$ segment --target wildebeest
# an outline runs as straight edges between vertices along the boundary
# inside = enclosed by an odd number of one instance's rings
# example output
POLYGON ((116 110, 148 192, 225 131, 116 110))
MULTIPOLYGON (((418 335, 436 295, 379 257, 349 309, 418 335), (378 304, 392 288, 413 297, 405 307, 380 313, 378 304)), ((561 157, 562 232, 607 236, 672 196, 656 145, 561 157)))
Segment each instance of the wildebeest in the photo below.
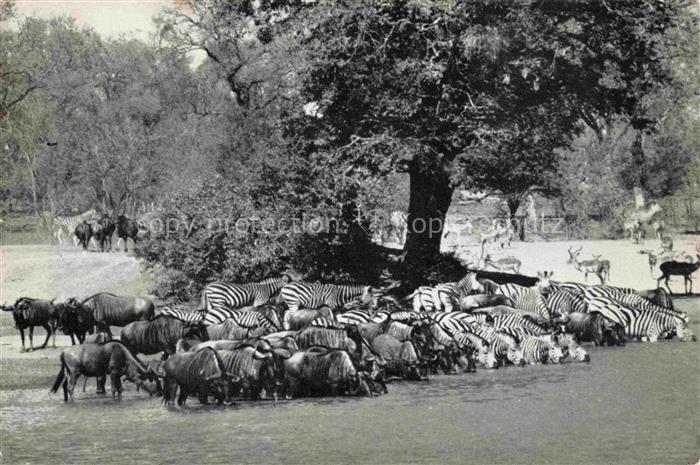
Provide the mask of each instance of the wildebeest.
POLYGON ((283 387, 284 371, 282 364, 283 359, 287 358, 292 354, 284 349, 273 349, 269 351, 263 351, 251 345, 244 344, 237 347, 232 350, 224 350, 218 351, 230 382, 228 394, 232 395, 238 390, 252 399, 258 399, 263 388, 267 395, 277 396, 279 390, 283 387))
POLYGON ((74 232, 75 236, 78 238, 79 244, 82 244, 83 250, 87 250, 90 240, 93 235, 93 230, 91 225, 85 221, 77 225, 74 232))
POLYGON ((101 377, 110 376, 112 395, 121 397, 121 377, 124 376, 132 382, 141 383, 146 380, 151 380, 155 379, 154 375, 148 371, 146 366, 130 353, 124 345, 117 341, 113 341, 102 344, 85 344, 69 347, 63 350, 60 358, 61 362, 61 368, 50 392, 55 393, 62 384, 65 401, 74 400, 73 392, 77 379, 82 375, 88 377, 98 377, 98 392, 104 392, 104 379, 100 382, 101 377))
POLYGON ((298 352, 283 361, 286 387, 286 398, 290 399, 297 396, 301 392, 308 394, 330 394, 334 396, 345 394, 360 395, 372 395, 373 391, 368 384, 369 377, 365 374, 360 374, 352 362, 348 353, 343 350, 316 347, 298 352))
POLYGON ((117 218, 116 227, 118 240, 124 240, 124 251, 127 252, 127 242, 130 237, 135 244, 138 238, 138 233, 139 231, 137 222, 123 215, 119 215, 117 218))
POLYGON ((400 341, 394 336, 387 334, 383 334, 376 337, 371 343, 372 347, 382 358, 386 363, 385 372, 387 376, 398 376, 407 380, 422 380, 427 379, 427 370, 428 364, 435 361, 437 357, 427 358, 420 357, 414 345, 411 341, 400 341))
POLYGON ((115 230, 115 224, 105 213, 99 220, 93 228, 93 233, 101 252, 103 252, 111 250, 112 236, 115 230))
POLYGON ((57 317, 57 327, 70 337, 74 346, 76 337, 79 343, 83 343, 86 338, 86 334, 94 334, 95 320, 93 310, 83 305, 74 298, 70 298, 65 302, 57 304, 55 308, 55 313, 57 317))
POLYGON ((310 326, 298 332, 295 337, 300 348, 307 348, 315 346, 319 346, 345 350, 351 355, 354 363, 361 365, 366 357, 365 349, 377 355, 368 341, 361 334, 356 324, 349 324, 343 329, 326 328, 310 326))
POLYGON ((16 301, 13 306, 2 306, 2 311, 12 311, 15 326, 20 332, 22 347, 22 351, 26 351, 25 344, 24 330, 28 328, 29 332, 30 350, 34 351, 33 342, 33 332, 35 326, 41 326, 47 331, 46 339, 40 348, 45 348, 51 335, 53 334, 53 345, 55 348, 56 316, 53 301, 51 301, 22 297, 16 301))
POLYGON ((195 352, 178 352, 171 356, 160 367, 161 374, 164 378, 164 391, 163 402, 169 405, 173 405, 178 388, 181 390, 177 399, 178 405, 183 405, 189 395, 196 395, 201 404, 207 404, 209 395, 213 394, 220 404, 228 397, 228 383, 225 368, 217 352, 210 348, 204 348, 195 352))
POLYGON ((562 326, 565 332, 575 335, 580 341, 587 342, 594 342, 595 345, 623 345, 625 341, 624 336, 624 328, 616 323, 612 322, 599 313, 589 313, 573 312, 568 315, 568 321, 562 326))
POLYGON ((120 339, 133 353, 148 355, 164 352, 163 357, 166 358, 176 352, 176 345, 179 339, 196 338, 204 340, 206 332, 202 323, 186 322, 177 318, 165 315, 159 315, 152 320, 131 322, 122 328, 120 335, 120 339))
POLYGON ((119 296, 109 293, 104 292, 93 295, 82 302, 83 305, 93 310, 96 326, 100 330, 111 334, 110 325, 123 326, 134 321, 153 319, 155 312, 153 303, 149 299, 141 297, 119 296))

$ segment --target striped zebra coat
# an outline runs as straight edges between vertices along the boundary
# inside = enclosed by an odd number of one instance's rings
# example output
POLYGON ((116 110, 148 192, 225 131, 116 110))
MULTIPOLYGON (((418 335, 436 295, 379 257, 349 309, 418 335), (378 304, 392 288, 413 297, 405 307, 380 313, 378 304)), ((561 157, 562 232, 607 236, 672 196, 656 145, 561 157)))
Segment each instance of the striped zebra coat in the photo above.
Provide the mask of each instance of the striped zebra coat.
POLYGON ((551 319, 551 315, 544 296, 539 291, 537 287, 526 287, 511 283, 507 283, 498 286, 497 293, 506 297, 513 301, 517 308, 521 310, 534 313, 546 319, 551 319))
POLYGON ((471 294, 473 291, 484 292, 484 287, 476 278, 476 273, 468 273, 463 279, 456 283, 444 283, 433 286, 421 286, 403 300, 411 300, 415 311, 425 310, 426 311, 444 311, 449 312, 453 311, 455 307, 459 308, 459 301, 461 297, 471 294))
POLYGON ((289 321, 300 308, 311 309, 315 309, 326 306, 335 312, 343 308, 344 305, 359 298, 364 302, 370 301, 372 287, 363 285, 344 285, 295 282, 283 286, 280 292, 281 296, 289 309, 285 312, 283 325, 286 330, 290 328, 289 321))
POLYGON ((260 312, 251 310, 233 310, 229 312, 227 317, 221 320, 212 318, 213 314, 207 313, 204 320, 204 324, 208 326, 224 323, 225 322, 243 328, 251 329, 258 328, 268 328, 275 331, 280 329, 278 322, 277 322, 260 312))
POLYGON ((523 355, 523 351, 518 339, 511 334, 503 331, 498 331, 491 327, 485 326, 481 326, 476 329, 475 333, 489 342, 493 354, 498 363, 502 365, 509 362, 517 366, 522 366, 525 362, 523 355))
POLYGON ((497 315, 493 317, 493 326, 495 330, 509 329, 518 331, 525 334, 538 336, 547 334, 548 332, 545 328, 533 322, 529 319, 518 314, 505 314, 503 315, 497 315))
POLYGON ((526 361, 531 364, 560 363, 564 356, 562 349, 558 344, 549 337, 523 335, 521 339, 521 344, 524 356, 526 361))
POLYGON ((651 310, 671 314, 683 320, 687 325, 688 321, 688 317, 686 313, 657 305, 652 302, 648 299, 638 294, 634 289, 626 288, 621 288, 610 286, 591 286, 585 291, 585 299, 603 298, 611 299, 625 306, 641 310, 651 310))
POLYGON ((555 315, 560 315, 564 316, 576 312, 586 313, 587 308, 583 294, 573 293, 569 289, 563 288, 555 291, 547 296, 546 301, 550 314, 555 315))
POLYGON ((202 309, 197 310, 193 310, 178 308, 172 308, 167 306, 160 309, 158 315, 163 315, 175 318, 187 323, 199 324, 203 324, 205 320, 206 311, 202 309))
POLYGON ((601 313, 605 317, 623 326, 627 337, 634 338, 644 341, 656 342, 660 338, 664 338, 675 333, 681 340, 688 341, 695 340, 695 336, 682 319, 672 314, 653 310, 640 310, 629 307, 615 300, 603 297, 588 299, 589 311, 601 313))
POLYGON ((78 238, 74 234, 76 227, 84 221, 89 222, 98 218, 97 210, 91 209, 81 214, 73 216, 56 216, 53 220, 53 236, 61 246, 64 244, 64 238, 72 237, 76 247, 78 244, 78 238))
POLYGON ((208 321, 219 322, 228 317, 231 312, 244 307, 264 305, 269 302, 270 298, 277 294, 283 286, 291 282, 291 277, 286 274, 280 277, 268 278, 258 282, 242 284, 235 284, 220 282, 209 283, 202 292, 201 307, 208 313, 208 321))

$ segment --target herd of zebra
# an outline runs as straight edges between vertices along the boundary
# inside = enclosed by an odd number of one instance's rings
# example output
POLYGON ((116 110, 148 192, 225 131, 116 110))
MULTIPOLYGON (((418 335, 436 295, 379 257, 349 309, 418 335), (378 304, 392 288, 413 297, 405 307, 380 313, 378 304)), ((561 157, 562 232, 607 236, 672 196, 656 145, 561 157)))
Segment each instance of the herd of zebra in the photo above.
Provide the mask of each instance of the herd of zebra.
POLYGON ((236 398, 293 397, 312 395, 378 395, 387 392, 386 383, 392 380, 423 380, 440 372, 447 374, 473 372, 479 367, 490 369, 513 365, 560 363, 568 359, 585 363, 591 360, 582 343, 613 346, 624 345, 626 340, 654 341, 675 337, 683 341, 695 341, 686 313, 675 310, 668 294, 661 288, 643 292, 621 287, 552 281, 552 272, 540 273, 532 286, 490 280, 470 271, 461 281, 419 287, 406 295, 397 295, 401 288, 396 284, 381 288, 364 285, 319 284, 300 281, 298 273, 290 271, 281 276, 247 284, 211 283, 203 291, 200 308, 164 307, 156 309, 148 299, 99 294, 82 301, 70 299, 62 304, 23 298, 10 308, 24 343, 23 329, 53 319, 54 327, 83 343, 64 349, 53 393, 63 386, 65 399, 71 399, 78 376, 98 377, 98 389, 104 391, 105 377, 110 374, 113 394, 120 394, 122 376, 163 396, 165 403, 173 403, 179 389, 178 403, 182 404, 190 394, 206 404, 212 397, 222 403, 236 398), (145 363, 137 356, 162 353, 162 360, 145 363), (112 326, 122 326, 119 340, 112 340, 112 326), (96 328, 101 332, 85 337, 96 328))
POLYGON ((139 227, 139 221, 128 218, 124 215, 120 215, 113 219, 107 214, 99 215, 96 210, 92 209, 81 214, 73 216, 54 216, 51 222, 52 236, 60 245, 64 244, 67 238, 72 238, 75 246, 82 245, 83 249, 87 250, 90 243, 93 243, 95 248, 103 252, 112 250, 112 236, 116 233, 118 239, 117 250, 122 240, 124 245, 124 251, 127 252, 127 241, 130 237, 135 243, 145 230, 139 227))

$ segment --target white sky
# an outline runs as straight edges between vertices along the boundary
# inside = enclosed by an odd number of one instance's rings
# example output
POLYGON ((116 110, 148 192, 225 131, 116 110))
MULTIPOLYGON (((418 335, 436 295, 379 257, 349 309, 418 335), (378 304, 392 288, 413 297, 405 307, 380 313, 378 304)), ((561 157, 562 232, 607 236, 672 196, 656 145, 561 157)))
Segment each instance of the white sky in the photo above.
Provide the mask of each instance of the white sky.
POLYGON ((90 26, 102 36, 117 37, 123 33, 140 39, 147 39, 149 34, 155 31, 152 19, 163 7, 171 4, 171 0, 15 0, 16 10, 21 16, 35 16, 46 18, 53 16, 67 15, 74 17, 79 26, 90 26))

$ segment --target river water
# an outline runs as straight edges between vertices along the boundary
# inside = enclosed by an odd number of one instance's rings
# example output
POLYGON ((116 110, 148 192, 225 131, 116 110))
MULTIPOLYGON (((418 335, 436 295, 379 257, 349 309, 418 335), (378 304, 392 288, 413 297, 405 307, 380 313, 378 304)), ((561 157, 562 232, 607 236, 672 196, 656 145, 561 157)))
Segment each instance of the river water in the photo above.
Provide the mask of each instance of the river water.
MULTIPOLYGON (((94 393, 94 379, 85 394, 76 389, 76 402, 64 404, 61 395, 48 395, 48 386, 0 392, 1 451, 3 463, 305 463, 412 463, 583 464, 612 463, 695 464, 700 456, 700 358, 699 343, 670 342, 629 344, 621 348, 587 348, 593 360, 588 364, 568 363, 558 366, 513 367, 456 376, 438 376, 425 383, 392 383, 389 394, 378 398, 301 399, 292 401, 243 403, 233 407, 199 406, 193 397, 185 408, 164 408, 157 399, 129 390, 120 402, 94 393)), ((694 311, 691 326, 698 333, 698 320, 694 311)))

